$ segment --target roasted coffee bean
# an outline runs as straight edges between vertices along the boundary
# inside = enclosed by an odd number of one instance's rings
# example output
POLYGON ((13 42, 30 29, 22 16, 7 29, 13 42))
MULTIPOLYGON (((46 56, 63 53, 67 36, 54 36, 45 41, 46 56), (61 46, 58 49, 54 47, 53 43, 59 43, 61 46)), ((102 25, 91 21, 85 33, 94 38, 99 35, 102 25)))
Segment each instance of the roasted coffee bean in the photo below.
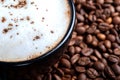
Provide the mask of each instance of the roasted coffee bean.
POLYGON ((108 63, 106 59, 104 58, 103 58, 100 60, 105 66, 109 64, 108 63))
POLYGON ((112 22, 112 18, 110 17, 106 19, 106 23, 111 24, 112 22))
POLYGON ((79 34, 84 34, 86 31, 85 27, 79 26, 76 27, 76 32, 79 34))
POLYGON ((98 61, 98 58, 92 55, 91 54, 90 59, 93 61, 98 61))
POLYGON ((96 37, 94 36, 93 35, 93 40, 91 44, 95 47, 98 46, 98 41, 96 37))
POLYGON ((114 73, 109 66, 106 66, 105 69, 105 73, 109 78, 114 79, 116 78, 114 77, 116 77, 114 73))
POLYGON ((62 80, 61 77, 56 74, 52 75, 54 76, 55 80, 62 80))
POLYGON ((83 42, 82 41, 79 45, 81 49, 87 48, 87 44, 83 42))
POLYGON ((96 29, 96 25, 92 25, 85 31, 90 34, 94 33, 96 29))
POLYGON ((93 53, 93 49, 89 48, 83 48, 81 52, 84 56, 89 56, 93 53))
POLYGON ((94 52, 97 58, 98 57, 100 59, 102 59, 102 57, 101 53, 97 50, 95 48, 94 52))
POLYGON ((91 78, 93 79, 99 76, 98 72, 94 69, 93 68, 89 68, 87 71, 87 75, 91 78))
POLYGON ((113 3, 113 0, 105 0, 105 3, 113 3))
POLYGON ((75 48, 72 46, 70 46, 68 50, 69 50, 70 54, 70 55, 74 55, 75 53, 75 48))
POLYGON ((120 48, 120 45, 117 43, 112 43, 112 47, 115 48, 120 48))
POLYGON ((111 26, 107 23, 100 23, 98 27, 101 31, 105 31, 109 30, 111 26))
POLYGON ((68 68, 61 68, 64 72, 66 74, 74 74, 73 70, 68 68))
POLYGON ((116 39, 114 35, 113 34, 109 34, 108 36, 107 34, 107 39, 111 41, 112 42, 114 42, 116 39))
POLYGON ((73 46, 75 43, 75 38, 72 38, 69 43, 68 46, 73 46))
POLYGON ((107 53, 103 53, 103 57, 105 58, 108 58, 109 56, 109 54, 107 53))
POLYGON ((71 64, 70 61, 64 58, 62 58, 60 62, 61 62, 62 65, 68 68, 71 68, 71 64))
POLYGON ((82 15, 78 13, 76 13, 76 16, 79 21, 84 21, 85 20, 83 16, 84 15, 82 15))
POLYGON ((116 24, 120 24, 120 16, 117 16, 113 17, 113 23, 116 24))
POLYGON ((88 17, 89 21, 94 22, 96 21, 96 16, 94 15, 89 15, 88 17))
POLYGON ((57 67, 56 72, 59 76, 64 76, 64 71, 62 69, 58 68, 57 67))
POLYGON ((95 78, 97 79, 93 79, 96 80, 104 80, 104 78, 95 78))
POLYGON ((106 48, 111 48, 111 42, 109 40, 105 40, 104 43, 106 48))
POLYGON ((114 72, 115 73, 118 75, 120 75, 120 66, 118 64, 114 64, 110 67, 112 67, 112 69, 114 72))
POLYGON ((116 9, 119 13, 120 11, 120 6, 117 6, 116 9))
POLYGON ((116 55, 120 55, 120 48, 115 48, 114 51, 115 56, 116 55))
POLYGON ((116 80, 120 80, 120 76, 118 76, 114 79, 116 80))
POLYGON ((76 7, 77 12, 80 12, 81 6, 81 4, 78 4, 76 7))
POLYGON ((79 60, 80 56, 80 54, 77 54, 73 55, 71 59, 71 63, 74 64, 79 60))
POLYGON ((97 0, 97 3, 100 4, 104 4, 104 0, 97 0))
POLYGON ((118 57, 114 55, 110 55, 108 58, 109 61, 114 63, 118 63, 119 61, 119 57, 118 57))
POLYGON ((63 54, 62 57, 63 58, 65 58, 69 60, 70 58, 71 57, 67 54, 63 54))
POLYGON ((75 69, 77 72, 82 73, 86 71, 85 67, 76 66, 75 69))
POLYGON ((106 39, 106 35, 101 33, 98 33, 97 36, 100 40, 105 40, 106 39))
POLYGON ((81 52, 81 48, 77 46, 75 48, 75 53, 78 54, 81 52))
POLYGON ((94 66, 96 70, 103 71, 105 67, 105 66, 102 62, 98 61, 94 63, 94 66))
POLYGON ((118 0, 114 0, 114 4, 119 5, 120 5, 120 1, 118 0))
POLYGON ((116 41, 119 45, 120 43, 120 37, 118 36, 116 36, 116 41))
POLYGON ((90 35, 87 35, 86 40, 87 43, 91 43, 93 40, 93 39, 92 35, 88 34, 90 35))
POLYGON ((82 73, 78 75, 78 80, 87 80, 87 78, 86 74, 82 73))
POLYGON ((80 59, 79 57, 78 63, 79 65, 84 66, 88 65, 91 61, 90 61, 89 57, 81 57, 80 59))
POLYGON ((106 52, 106 48, 103 43, 104 42, 99 42, 98 46, 101 51, 102 49, 102 52, 106 52))

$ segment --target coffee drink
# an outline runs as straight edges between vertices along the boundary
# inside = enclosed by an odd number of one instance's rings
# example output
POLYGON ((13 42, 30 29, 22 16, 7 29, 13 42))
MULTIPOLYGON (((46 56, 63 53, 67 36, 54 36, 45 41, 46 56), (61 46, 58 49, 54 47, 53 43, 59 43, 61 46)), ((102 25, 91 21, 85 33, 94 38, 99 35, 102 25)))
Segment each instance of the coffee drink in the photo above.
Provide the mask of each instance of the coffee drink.
POLYGON ((0 61, 9 62, 16 62, 30 60, 40 56, 48 52, 57 46, 62 40, 67 32, 71 19, 71 14, 70 7, 68 1, 69 0, 54 0, 50 1, 46 0, 0 0, 0 11, 1 9, 0 16, 0 21, 1 19, 0 26, 0 61))

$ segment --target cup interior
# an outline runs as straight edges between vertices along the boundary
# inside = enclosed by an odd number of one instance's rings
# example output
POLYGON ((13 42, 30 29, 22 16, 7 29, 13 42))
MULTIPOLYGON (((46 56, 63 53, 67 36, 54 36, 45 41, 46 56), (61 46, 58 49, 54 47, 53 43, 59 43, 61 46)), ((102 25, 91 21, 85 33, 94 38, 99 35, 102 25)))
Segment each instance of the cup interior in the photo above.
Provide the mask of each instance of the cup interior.
POLYGON ((0 65, 4 65, 17 66, 22 66, 31 64, 35 62, 43 60, 45 57, 52 55, 58 50, 60 49, 58 48, 61 48, 67 41, 70 37, 72 33, 74 27, 75 19, 75 11, 74 2, 73 4, 72 0, 67 0, 69 3, 71 14, 70 18, 71 16, 69 27, 64 37, 60 43, 54 48, 48 52, 40 56, 39 56, 36 58, 30 60, 15 62, 2 62, 1 60, 0 65))

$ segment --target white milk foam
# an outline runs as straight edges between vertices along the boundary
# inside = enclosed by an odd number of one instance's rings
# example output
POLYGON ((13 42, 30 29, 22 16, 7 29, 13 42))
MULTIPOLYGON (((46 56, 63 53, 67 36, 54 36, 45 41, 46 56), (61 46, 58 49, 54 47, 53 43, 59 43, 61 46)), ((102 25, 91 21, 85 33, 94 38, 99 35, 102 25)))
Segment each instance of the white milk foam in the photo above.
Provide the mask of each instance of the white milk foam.
POLYGON ((6 0, 2 2, 0 2, 0 25, 0 61, 11 62, 22 61, 29 60, 35 58, 44 54, 55 47, 63 38, 69 26, 70 20, 70 8, 68 2, 68 0, 6 0))

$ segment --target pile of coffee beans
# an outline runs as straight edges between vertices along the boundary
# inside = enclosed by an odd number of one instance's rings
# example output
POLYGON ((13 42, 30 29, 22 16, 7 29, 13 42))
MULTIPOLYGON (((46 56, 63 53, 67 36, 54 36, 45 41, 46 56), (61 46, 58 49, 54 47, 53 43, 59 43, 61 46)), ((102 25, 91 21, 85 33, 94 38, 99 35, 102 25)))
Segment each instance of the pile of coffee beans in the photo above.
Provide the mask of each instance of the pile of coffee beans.
POLYGON ((76 11, 76 18, 75 27, 73 32, 72 37, 69 44, 68 43, 68 47, 63 55, 59 61, 53 66, 49 68, 48 72, 43 74, 41 73, 39 73, 39 69, 37 70, 31 69, 29 72, 29 73, 24 74, 24 70, 23 73, 19 72, 13 73, 11 75, 12 80, 120 80, 120 0, 73 0, 75 5, 76 11), (15 79, 12 78, 14 77, 15 79))

